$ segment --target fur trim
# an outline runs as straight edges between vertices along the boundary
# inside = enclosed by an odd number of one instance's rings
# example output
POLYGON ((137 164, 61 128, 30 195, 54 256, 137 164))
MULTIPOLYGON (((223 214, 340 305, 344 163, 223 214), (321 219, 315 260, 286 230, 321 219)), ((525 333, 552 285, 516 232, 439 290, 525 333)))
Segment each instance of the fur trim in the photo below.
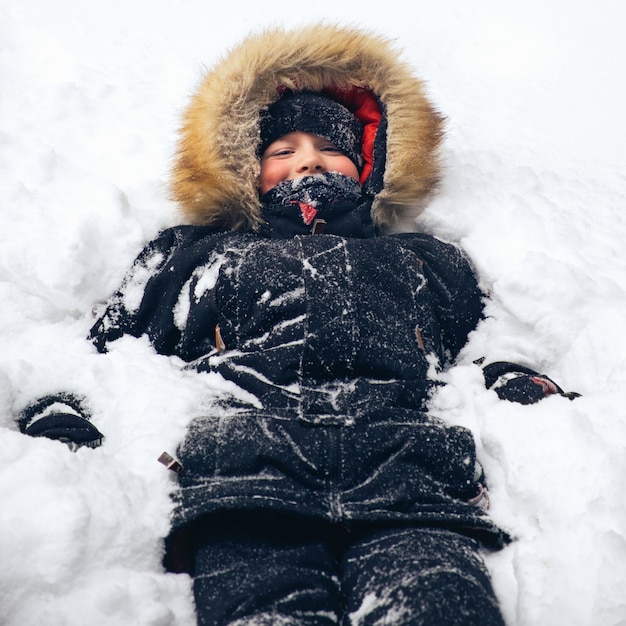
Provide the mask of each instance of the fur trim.
POLYGON ((442 136, 442 119, 427 99, 422 81, 415 77, 389 41, 380 36, 346 27, 322 24, 293 30, 272 28, 250 36, 232 50, 204 77, 183 118, 177 157, 172 170, 172 193, 187 223, 217 225, 232 229, 257 229, 261 221, 257 187, 260 168, 256 153, 259 137, 259 112, 280 97, 277 88, 320 91, 324 88, 365 87, 375 93, 384 107, 388 119, 387 156, 383 189, 375 198, 372 210, 373 220, 380 225, 392 226, 400 220, 406 211, 416 214, 427 196, 437 185, 440 173, 438 151, 442 136))

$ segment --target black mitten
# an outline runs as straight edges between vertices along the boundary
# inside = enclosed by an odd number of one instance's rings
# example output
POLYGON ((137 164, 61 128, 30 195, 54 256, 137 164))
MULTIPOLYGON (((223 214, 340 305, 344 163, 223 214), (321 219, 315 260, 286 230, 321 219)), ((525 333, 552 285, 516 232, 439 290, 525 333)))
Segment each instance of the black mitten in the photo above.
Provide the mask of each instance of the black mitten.
POLYGON ((532 404, 552 394, 559 394, 570 399, 580 396, 575 392, 565 392, 553 381, 548 377, 529 368, 509 362, 495 362, 484 367, 483 371, 486 387, 495 391, 499 398, 522 404, 532 404))
POLYGON ((22 411, 18 419, 18 423, 22 433, 36 437, 44 437, 64 442, 73 450, 83 446, 94 448, 101 445, 103 436, 89 420, 89 413, 81 399, 74 395, 65 393, 61 393, 44 397, 22 411))

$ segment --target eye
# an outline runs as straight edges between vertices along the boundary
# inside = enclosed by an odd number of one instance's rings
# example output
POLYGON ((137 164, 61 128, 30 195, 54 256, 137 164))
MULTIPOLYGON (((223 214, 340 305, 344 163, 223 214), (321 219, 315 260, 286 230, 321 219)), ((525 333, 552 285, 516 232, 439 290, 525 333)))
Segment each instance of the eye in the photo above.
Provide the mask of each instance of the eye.
POLYGON ((283 147, 285 148, 280 148, 272 150, 267 151, 263 158, 268 159, 266 158, 279 157, 284 157, 293 154, 294 150, 291 148, 283 147))
POLYGON ((344 152, 339 148, 333 144, 326 144, 320 148, 321 151, 339 154, 344 154, 344 152))

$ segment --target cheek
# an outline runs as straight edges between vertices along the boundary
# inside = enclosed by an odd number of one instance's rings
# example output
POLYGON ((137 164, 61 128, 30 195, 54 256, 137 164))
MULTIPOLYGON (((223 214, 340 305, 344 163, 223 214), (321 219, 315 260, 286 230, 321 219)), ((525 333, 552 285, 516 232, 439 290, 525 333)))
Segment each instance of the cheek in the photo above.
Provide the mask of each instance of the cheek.
POLYGON ((358 181, 359 179, 359 173, 357 168, 355 164, 348 158, 343 157, 338 165, 337 163, 336 171, 340 173, 350 177, 358 181))
POLYGON ((278 184, 287 178, 289 174, 289 169, 284 161, 277 160, 275 161, 270 160, 261 162, 260 187, 260 192, 264 194, 278 184))

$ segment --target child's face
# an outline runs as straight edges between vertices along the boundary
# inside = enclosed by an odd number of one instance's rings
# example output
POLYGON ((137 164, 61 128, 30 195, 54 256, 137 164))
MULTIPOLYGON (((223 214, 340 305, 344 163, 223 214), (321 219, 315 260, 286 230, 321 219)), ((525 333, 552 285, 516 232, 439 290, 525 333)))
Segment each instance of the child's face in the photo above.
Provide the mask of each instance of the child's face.
POLYGON ((359 177, 358 169, 351 159, 347 156, 331 142, 317 135, 300 131, 294 131, 283 136, 276 140, 267 147, 261 158, 260 192, 264 194, 282 181, 294 179, 309 175, 318 174, 331 171, 346 175, 358 181, 359 177))

